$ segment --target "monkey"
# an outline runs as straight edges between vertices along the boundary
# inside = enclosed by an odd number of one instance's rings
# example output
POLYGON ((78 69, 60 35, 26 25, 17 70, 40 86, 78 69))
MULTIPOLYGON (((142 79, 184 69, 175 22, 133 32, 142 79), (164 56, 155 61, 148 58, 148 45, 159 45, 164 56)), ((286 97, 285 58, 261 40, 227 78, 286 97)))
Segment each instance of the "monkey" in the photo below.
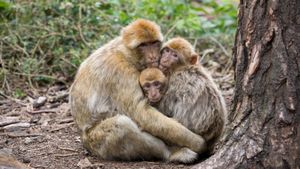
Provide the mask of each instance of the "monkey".
POLYGON ((227 118, 226 104, 220 90, 214 82, 211 76, 201 64, 197 63, 199 57, 195 52, 191 44, 183 38, 178 37, 170 40, 165 43, 162 48, 161 57, 159 64, 159 68, 166 74, 169 76, 168 88, 159 103, 158 110, 165 114, 167 116, 172 117, 192 131, 201 136, 205 139, 207 144, 209 153, 213 152, 214 145, 222 135, 227 118))
POLYGON ((95 51, 81 63, 70 90, 69 99, 71 109, 71 113, 81 133, 81 137, 84 147, 100 158, 106 160, 152 160, 154 159, 186 163, 193 162, 196 158, 198 152, 200 154, 206 151, 206 142, 202 137, 194 133, 175 120, 164 115, 148 103, 139 84, 139 75, 143 67, 153 67, 157 66, 163 38, 159 26, 154 22, 144 19, 139 19, 122 28, 120 35, 95 51), (174 153, 170 149, 165 142, 169 142, 183 148, 182 150, 174 153))
POLYGON ((163 96, 166 91, 167 87, 167 78, 160 69, 156 68, 147 68, 142 71, 139 77, 139 81, 141 88, 142 88, 145 95, 149 102, 149 104, 155 107, 155 104, 159 102, 163 96))

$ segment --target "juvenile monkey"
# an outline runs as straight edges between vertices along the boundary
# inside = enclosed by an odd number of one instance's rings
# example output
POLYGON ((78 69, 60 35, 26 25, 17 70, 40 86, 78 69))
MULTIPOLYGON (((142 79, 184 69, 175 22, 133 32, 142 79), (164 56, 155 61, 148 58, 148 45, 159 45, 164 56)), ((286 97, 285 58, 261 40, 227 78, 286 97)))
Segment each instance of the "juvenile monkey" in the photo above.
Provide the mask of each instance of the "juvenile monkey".
POLYGON ((200 136, 192 132, 182 125, 173 119, 167 117, 147 103, 147 99, 144 96, 138 82, 141 69, 145 66, 150 67, 157 66, 158 57, 160 54, 160 49, 163 38, 159 26, 148 20, 138 19, 122 29, 121 35, 95 51, 81 64, 74 81, 70 90, 70 98, 71 112, 77 124, 82 132, 82 140, 85 147, 93 153, 103 159, 114 160, 135 160, 142 159, 146 160, 157 159, 184 162, 192 162, 196 155, 188 151, 176 152, 176 155, 172 155, 169 149, 165 144, 165 141, 181 147, 186 147, 198 153, 203 153, 206 149, 206 144, 204 139, 200 136))
POLYGON ((220 91, 209 74, 202 65, 197 64, 198 56, 189 42, 182 38, 173 38, 164 44, 162 50, 162 55, 160 61, 159 67, 163 72, 169 76, 168 88, 161 100, 159 104, 158 109, 166 115, 172 117, 192 131, 204 137, 211 152, 212 151, 214 144, 222 134, 226 120, 227 111, 224 99, 220 91))
POLYGON ((148 100, 150 105, 156 106, 154 105, 159 102, 163 96, 166 91, 167 87, 167 78, 163 73, 162 71, 157 68, 147 68, 142 71, 139 78, 139 81, 144 93, 148 100))

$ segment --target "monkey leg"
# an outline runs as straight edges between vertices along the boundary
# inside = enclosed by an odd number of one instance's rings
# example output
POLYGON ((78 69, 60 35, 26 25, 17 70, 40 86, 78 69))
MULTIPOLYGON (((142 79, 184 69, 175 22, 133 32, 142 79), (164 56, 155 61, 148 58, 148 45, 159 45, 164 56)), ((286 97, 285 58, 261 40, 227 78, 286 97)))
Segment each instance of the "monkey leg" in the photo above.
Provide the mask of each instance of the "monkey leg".
POLYGON ((115 117, 109 118, 94 126, 94 127, 83 133, 83 145, 93 153, 99 156, 103 159, 112 160, 151 160, 155 159, 162 160, 166 160, 170 156, 170 152, 164 142, 157 138, 145 132, 142 132, 135 123, 128 117, 124 115, 116 115, 115 117))

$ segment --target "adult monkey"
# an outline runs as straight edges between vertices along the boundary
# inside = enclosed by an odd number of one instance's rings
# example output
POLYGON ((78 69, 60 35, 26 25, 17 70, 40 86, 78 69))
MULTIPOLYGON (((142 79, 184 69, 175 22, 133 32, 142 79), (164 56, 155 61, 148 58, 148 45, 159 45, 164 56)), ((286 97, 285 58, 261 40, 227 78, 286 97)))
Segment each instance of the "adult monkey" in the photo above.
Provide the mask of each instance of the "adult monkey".
POLYGON ((77 124, 82 132, 82 140, 85 147, 93 153, 104 159, 114 160, 158 159, 162 159, 182 162, 186 163, 191 162, 196 158, 194 153, 187 148, 199 153, 205 152, 206 144, 203 138, 195 134, 174 120, 165 116, 154 108, 147 104, 147 100, 144 96, 138 81, 141 67, 146 64, 148 67, 157 66, 160 49, 163 38, 159 26, 153 22, 143 19, 139 19, 122 29, 121 35, 97 50, 81 64, 70 91, 70 97, 71 111, 77 124), (181 147, 188 147, 176 152, 173 157, 170 151, 163 141, 177 145, 181 147))

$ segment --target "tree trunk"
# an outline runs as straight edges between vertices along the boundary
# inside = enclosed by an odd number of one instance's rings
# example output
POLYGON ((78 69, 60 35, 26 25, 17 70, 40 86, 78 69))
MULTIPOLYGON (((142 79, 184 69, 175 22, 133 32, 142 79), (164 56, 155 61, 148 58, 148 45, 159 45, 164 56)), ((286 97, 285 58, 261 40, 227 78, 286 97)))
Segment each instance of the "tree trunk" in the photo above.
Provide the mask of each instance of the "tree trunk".
POLYGON ((222 169, 241 168, 269 168, 300 169, 300 60, 300 0, 240 0, 238 20, 238 29, 236 35, 234 50, 234 62, 236 86, 235 87, 235 94, 229 117, 229 125, 224 145, 211 157, 201 163, 196 165, 195 168, 218 168, 222 169))

